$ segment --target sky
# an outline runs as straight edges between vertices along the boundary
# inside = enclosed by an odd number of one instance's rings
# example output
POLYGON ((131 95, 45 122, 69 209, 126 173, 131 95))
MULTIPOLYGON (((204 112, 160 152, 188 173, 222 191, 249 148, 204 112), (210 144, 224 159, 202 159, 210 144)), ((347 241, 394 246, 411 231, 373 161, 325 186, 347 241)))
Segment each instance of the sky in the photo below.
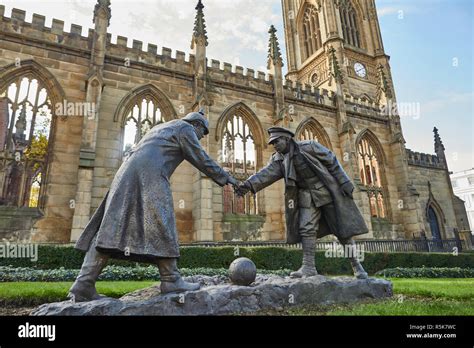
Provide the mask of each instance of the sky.
MULTIPOLYGON (((402 125, 407 147, 418 152, 434 153, 432 129, 436 126, 445 146, 449 169, 454 172, 474 168, 474 123, 473 105, 474 101, 473 40, 474 25, 473 14, 474 0, 376 0, 377 9, 386 53, 391 56, 390 62, 398 103, 416 103, 421 110, 418 116, 402 116, 402 125)), ((203 0, 205 16, 209 40, 208 58, 266 72, 268 29, 271 24, 275 25, 285 61, 286 57, 284 41, 281 0, 203 0)), ((109 29, 114 43, 118 35, 128 37, 130 47, 134 38, 143 42, 145 51, 148 43, 156 44, 160 53, 163 46, 189 53, 197 0, 142 0, 134 1, 112 0, 112 17, 109 29)), ((6 8, 5 12, 8 17, 13 7, 26 10, 26 18, 30 23, 33 12, 46 16, 46 26, 51 26, 52 18, 62 19, 68 32, 71 23, 83 25, 83 35, 87 35, 87 28, 92 27, 92 16, 95 0, 63 0, 51 1, 0 0, 6 8)))

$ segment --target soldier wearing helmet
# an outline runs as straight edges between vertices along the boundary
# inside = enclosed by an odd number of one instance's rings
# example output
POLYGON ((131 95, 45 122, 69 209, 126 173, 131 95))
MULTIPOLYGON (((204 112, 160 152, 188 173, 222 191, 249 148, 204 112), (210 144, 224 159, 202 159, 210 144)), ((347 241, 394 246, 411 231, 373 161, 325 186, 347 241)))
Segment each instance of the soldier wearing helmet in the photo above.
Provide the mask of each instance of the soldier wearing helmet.
POLYGON ((222 169, 205 151, 201 146, 199 140, 209 133, 209 124, 202 111, 190 113, 182 119, 163 123, 152 128, 131 151, 129 156, 117 172, 108 192, 97 210, 92 217, 76 244, 76 248, 86 252, 80 273, 69 292, 69 297, 77 301, 87 301, 100 298, 95 288, 95 282, 110 257, 157 264, 160 273, 162 293, 197 290, 200 285, 186 282, 182 279, 177 267, 177 259, 180 257, 170 181, 171 176, 180 163, 186 160, 209 177, 220 186, 231 184, 236 188, 239 182, 222 169))

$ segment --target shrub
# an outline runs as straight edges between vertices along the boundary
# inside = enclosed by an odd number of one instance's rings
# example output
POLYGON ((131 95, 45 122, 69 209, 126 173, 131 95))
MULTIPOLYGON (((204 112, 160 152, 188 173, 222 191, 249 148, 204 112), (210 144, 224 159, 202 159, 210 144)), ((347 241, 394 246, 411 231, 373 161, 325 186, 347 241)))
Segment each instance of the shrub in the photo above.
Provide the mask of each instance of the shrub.
MULTIPOLYGON (((258 269, 276 270, 281 269, 290 269, 294 270, 300 268, 302 257, 302 250, 298 249, 278 247, 239 247, 238 254, 235 247, 182 247, 179 268, 228 268, 231 262, 238 257, 248 257, 254 261, 258 269)), ((371 274, 384 269, 400 267, 406 268, 421 267, 474 268, 474 253, 461 253, 457 256, 447 253, 373 253, 366 252, 363 264, 366 270, 371 274)), ((61 267, 68 269, 80 269, 84 254, 70 246, 50 246, 41 245, 38 251, 38 259, 35 263, 26 258, 8 259, 0 257, 0 266, 25 267, 40 269, 57 269, 61 267)), ((315 256, 317 269, 321 274, 351 274, 351 269, 349 261, 343 258, 327 258, 324 251, 317 251, 315 256)), ((110 259, 109 265, 133 267, 144 264, 127 261, 110 259)))
POLYGON ((414 268, 403 268, 399 267, 397 268, 392 268, 386 269, 376 272, 375 276, 379 276, 395 278, 474 278, 474 268, 445 268, 428 267, 414 268))
MULTIPOLYGON (((63 269, 65 268, 43 270, 39 269, 29 268, 0 267, 0 282, 15 282, 26 281, 51 282, 74 281, 80 270, 63 269)), ((154 280, 158 281, 160 277, 157 266, 141 267, 107 266, 99 277, 99 280, 110 281, 133 281, 154 280)), ((180 271, 183 276, 189 276, 201 274, 211 276, 222 275, 227 276, 228 269, 223 268, 196 268, 192 269, 182 268, 180 271)), ((288 276, 291 270, 257 270, 261 274, 275 274, 283 276, 288 276)))

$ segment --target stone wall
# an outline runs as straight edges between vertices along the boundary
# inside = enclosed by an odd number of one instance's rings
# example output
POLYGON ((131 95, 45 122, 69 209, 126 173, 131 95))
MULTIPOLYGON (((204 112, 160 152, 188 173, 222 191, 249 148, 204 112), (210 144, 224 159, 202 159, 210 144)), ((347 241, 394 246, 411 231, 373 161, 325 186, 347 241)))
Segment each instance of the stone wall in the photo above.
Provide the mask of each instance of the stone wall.
POLYGON ((432 235, 426 212, 428 202, 433 201, 440 207, 442 211, 441 233, 443 239, 447 239, 454 238, 454 229, 458 228, 454 209, 452 192, 448 183, 449 179, 447 171, 443 169, 438 169, 421 166, 409 165, 409 174, 414 186, 419 194, 419 202, 421 207, 426 236, 430 239, 432 235))
MULTIPOLYGON (((86 128, 83 115, 61 117, 54 115, 53 149, 48 177, 46 181, 46 202, 43 217, 34 224, 32 239, 44 242, 68 242, 76 239, 104 197, 122 161, 125 106, 141 91, 150 90, 165 104, 168 118, 180 118, 197 107, 195 55, 164 48, 158 54, 156 45, 149 44, 145 51, 140 40, 132 40, 132 47, 127 47, 128 38, 119 35, 115 44, 108 33, 103 52, 105 57, 101 71, 102 87, 98 115, 97 138, 91 167, 84 166, 85 157, 81 153, 81 139, 86 128), (70 204, 77 199, 78 205, 70 204)), ((332 149, 350 176, 357 182, 359 174, 354 168, 356 152, 346 155, 341 145, 340 114, 347 113, 347 119, 354 129, 351 142, 354 147, 358 137, 368 131, 379 141, 383 154, 383 179, 387 194, 388 220, 372 223, 367 195, 358 184, 354 197, 370 229, 370 233, 361 238, 404 238, 406 219, 398 204, 404 199, 405 189, 399 185, 394 173, 408 171, 405 159, 393 150, 393 136, 388 118, 381 113, 380 106, 358 95, 346 94, 338 106, 335 92, 287 81, 283 85, 284 106, 292 120, 288 127, 296 132, 301 124, 311 118, 317 120, 326 134, 332 149)), ((51 28, 44 27, 44 16, 34 14, 32 23, 25 23, 25 11, 13 10, 11 18, 4 16, 4 7, 0 5, 0 78, 0 94, 4 91, 11 76, 28 73, 48 81, 53 103, 86 101, 89 78, 94 72, 91 66, 91 50, 96 32, 90 28, 87 37, 82 35, 82 27, 73 24, 69 32, 64 31, 63 22, 55 19, 51 28)), ((244 229, 248 226, 261 226, 261 240, 282 240, 285 236, 283 196, 285 186, 280 182, 258 193, 260 218, 250 221, 226 221, 223 212, 223 189, 197 172, 189 163, 182 163, 171 179, 180 242, 229 239, 233 234, 228 224, 237 223, 244 229)), ((206 94, 211 134, 201 142, 212 158, 218 160, 222 136, 219 132, 219 123, 226 113, 242 109, 251 125, 257 147, 257 168, 262 169, 274 151, 266 142, 266 129, 278 123, 276 112, 275 84, 271 75, 212 59, 207 59, 206 94)), ((410 166, 410 177, 420 194, 420 201, 427 200, 426 177, 430 178, 437 199, 445 212, 447 237, 455 226, 454 212, 444 170, 410 166)))
MULTIPOLYGON (((0 6, 0 13, 0 86, 0 91, 4 89, 8 79, 16 74, 24 74, 32 72, 47 85, 51 85, 50 77, 54 81, 55 91, 49 91, 57 96, 54 101, 60 103, 62 96, 71 102, 78 102, 84 100, 85 92, 85 81, 87 77, 89 61, 88 42, 86 38, 82 38, 76 33, 78 28, 71 28, 71 33, 64 35, 62 28, 61 21, 53 21, 53 28, 44 28, 44 17, 37 15, 33 15, 33 23, 24 23, 25 12, 14 8, 11 19, 3 17, 4 7, 0 6)), ((82 128, 82 117, 54 117, 50 141, 54 144, 54 153, 51 157, 46 192, 46 204, 43 218, 36 222, 33 229, 33 240, 40 241, 46 241, 69 242, 73 214, 74 210, 70 208, 70 201, 75 198, 79 157, 79 150, 82 128)))

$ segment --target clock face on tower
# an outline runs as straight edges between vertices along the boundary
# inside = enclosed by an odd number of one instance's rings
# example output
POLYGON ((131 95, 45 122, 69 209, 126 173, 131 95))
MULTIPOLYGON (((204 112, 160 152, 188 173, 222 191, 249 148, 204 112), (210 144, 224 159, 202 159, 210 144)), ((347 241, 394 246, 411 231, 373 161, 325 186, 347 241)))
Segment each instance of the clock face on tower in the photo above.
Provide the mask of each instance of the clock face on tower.
POLYGON ((357 76, 362 77, 360 78, 365 78, 367 75, 366 67, 361 63, 357 62, 354 65, 354 70, 357 76))

